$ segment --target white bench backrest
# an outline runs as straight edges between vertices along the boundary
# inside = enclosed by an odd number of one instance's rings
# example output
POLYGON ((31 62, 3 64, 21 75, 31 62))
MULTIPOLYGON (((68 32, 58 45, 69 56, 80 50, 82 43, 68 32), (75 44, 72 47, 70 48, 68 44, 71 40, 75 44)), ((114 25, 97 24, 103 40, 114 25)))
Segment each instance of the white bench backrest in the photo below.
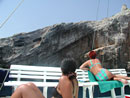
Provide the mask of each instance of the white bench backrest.
POLYGON ((88 72, 86 71, 80 70, 82 69, 77 69, 76 71, 77 75, 77 79, 80 81, 89 81, 88 72))
POLYGON ((125 76, 127 76, 127 73, 125 69, 110 69, 108 70, 114 74, 119 74, 125 76))
POLYGON ((20 65, 11 65, 10 71, 10 75, 9 77, 17 80, 18 81, 27 81, 25 80, 30 81, 36 81, 45 82, 51 80, 56 80, 58 81, 61 75, 61 70, 60 68, 52 67, 44 67, 36 66, 20 65))
MULTIPOLYGON (((49 67, 37 66, 21 65, 11 65, 10 71, 10 75, 9 77, 14 79, 16 81, 26 81, 33 82, 31 81, 44 82, 57 82, 61 76, 62 75, 60 67, 49 67)), ((88 72, 86 71, 84 71, 80 69, 76 69, 77 77, 78 80, 81 81, 89 81, 88 72)), ((127 76, 126 70, 124 69, 109 69, 109 71, 110 71, 114 74, 120 74, 126 76, 127 76)))

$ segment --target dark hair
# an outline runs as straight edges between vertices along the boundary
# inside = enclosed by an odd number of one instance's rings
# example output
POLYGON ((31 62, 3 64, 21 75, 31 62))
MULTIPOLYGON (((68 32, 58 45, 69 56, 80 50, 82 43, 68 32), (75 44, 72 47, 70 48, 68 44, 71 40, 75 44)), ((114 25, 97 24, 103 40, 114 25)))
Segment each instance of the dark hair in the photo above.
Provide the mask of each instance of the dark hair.
POLYGON ((96 52, 94 51, 90 51, 89 56, 91 59, 95 59, 96 57, 96 52))
POLYGON ((63 74, 69 76, 67 77, 71 80, 75 78, 76 78, 76 72, 75 74, 76 66, 76 61, 75 63, 74 59, 70 58, 64 58, 66 59, 62 60, 61 65, 61 69, 63 74))

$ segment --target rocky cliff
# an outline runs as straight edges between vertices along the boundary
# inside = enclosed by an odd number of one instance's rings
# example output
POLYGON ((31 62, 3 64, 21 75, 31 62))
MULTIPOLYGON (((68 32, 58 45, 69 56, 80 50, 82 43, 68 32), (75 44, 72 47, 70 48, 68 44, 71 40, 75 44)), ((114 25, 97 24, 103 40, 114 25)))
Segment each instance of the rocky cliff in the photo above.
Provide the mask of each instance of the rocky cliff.
POLYGON ((93 49, 94 49, 106 46, 111 46, 107 48, 106 48, 99 52, 98 56, 99 58, 102 62, 104 67, 109 68, 125 68, 130 71, 130 64, 129 66, 130 58, 130 9, 124 8, 122 8, 121 12, 120 12, 113 16, 108 18, 106 18, 100 21, 84 21, 76 23, 66 23, 56 24, 52 26, 49 26, 32 32, 26 33, 22 33, 15 35, 11 37, 5 38, 0 39, 0 52, 1 56, 0 59, 1 67, 10 65, 11 64, 20 64, 40 66, 60 66, 60 63, 63 58, 68 57, 73 57, 76 61, 79 67, 87 58, 84 58, 84 54, 93 49))

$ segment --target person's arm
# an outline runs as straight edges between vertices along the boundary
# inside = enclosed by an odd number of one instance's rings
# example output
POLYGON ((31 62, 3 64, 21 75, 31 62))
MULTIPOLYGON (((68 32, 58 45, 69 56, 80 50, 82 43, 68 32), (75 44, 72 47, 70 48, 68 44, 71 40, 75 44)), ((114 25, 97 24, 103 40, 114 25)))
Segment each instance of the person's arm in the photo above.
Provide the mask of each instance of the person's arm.
POLYGON ((85 70, 89 70, 88 65, 88 61, 84 62, 80 67, 80 69, 85 70))
POLYGON ((72 84, 70 80, 66 78, 61 78, 60 81, 60 88, 61 94, 63 98, 73 98, 73 88, 72 84))
MULTIPOLYGON (((101 50, 102 52, 105 47, 99 47, 101 48, 97 48, 91 51, 95 51, 97 55, 101 50)), ((86 58, 90 56, 89 55, 90 51, 86 53, 85 53, 84 57, 86 58)))
MULTIPOLYGON (((113 49, 116 47, 115 44, 113 44, 111 45, 105 46, 97 48, 93 50, 94 52, 95 50, 96 54, 104 54, 103 51, 104 50, 106 50, 112 48, 110 49, 114 48, 113 49)), ((84 57, 87 58, 90 51, 86 53, 85 53, 84 57)), ((92 51, 92 50, 91 49, 91 51, 92 51)))

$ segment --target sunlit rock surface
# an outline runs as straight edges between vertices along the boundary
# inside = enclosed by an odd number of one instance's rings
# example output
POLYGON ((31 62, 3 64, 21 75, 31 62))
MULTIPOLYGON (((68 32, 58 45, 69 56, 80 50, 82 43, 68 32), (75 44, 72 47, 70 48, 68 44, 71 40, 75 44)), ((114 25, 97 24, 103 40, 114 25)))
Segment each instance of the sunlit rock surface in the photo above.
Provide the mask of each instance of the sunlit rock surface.
POLYGON ((112 47, 107 48, 103 50, 99 53, 98 54, 99 59, 102 61, 104 67, 107 68, 125 68, 130 71, 130 9, 126 8, 125 4, 121 10, 122 11, 113 16, 108 18, 106 18, 100 21, 83 21, 76 23, 65 23, 57 24, 40 29, 37 30, 32 32, 26 33, 22 33, 15 35, 11 37, 5 38, 0 39, 0 52, 1 56, 0 61, 0 65, 1 67, 6 66, 12 64, 22 64, 26 65, 45 66, 60 66, 60 63, 63 58, 68 57, 72 57, 77 61, 78 67, 88 58, 84 58, 84 54, 89 51, 93 49, 100 48, 100 47, 112 45, 112 47))

